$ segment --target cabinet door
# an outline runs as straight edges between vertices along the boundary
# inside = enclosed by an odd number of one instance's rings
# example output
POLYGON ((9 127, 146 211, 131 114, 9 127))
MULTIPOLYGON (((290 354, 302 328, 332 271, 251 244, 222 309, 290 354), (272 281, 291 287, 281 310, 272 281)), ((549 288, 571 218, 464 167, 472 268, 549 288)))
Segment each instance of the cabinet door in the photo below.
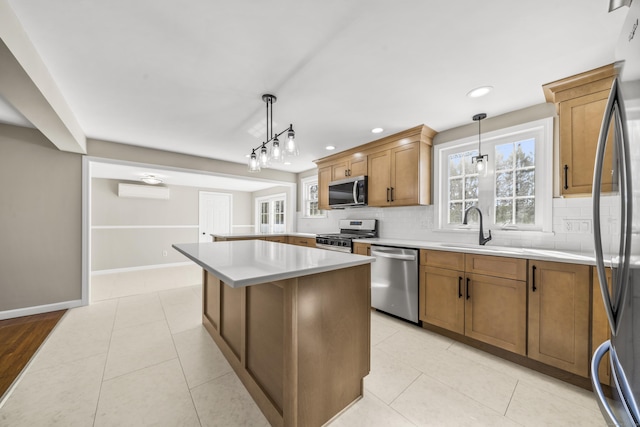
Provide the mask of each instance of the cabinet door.
POLYGON ((391 166, 390 175, 391 197, 391 205, 396 206, 416 205, 419 204, 419 146, 417 142, 398 147, 391 150, 391 166))
POLYGON ((338 162, 331 165, 331 180, 333 181, 343 179, 348 176, 349 166, 347 160, 343 160, 338 162))
POLYGON ((364 176, 368 174, 368 165, 367 156, 360 155, 360 156, 352 158, 349 166, 350 176, 364 176))
MULTIPOLYGON (((609 92, 601 91, 595 93, 568 100, 560 103, 560 144, 561 190, 562 194, 591 194, 597 142, 609 92)), ((611 189, 612 175, 603 174, 603 190, 611 189)), ((605 165, 612 165, 612 153, 610 149, 605 157, 605 165)))
POLYGON ((329 210, 329 182, 331 182, 331 175, 332 171, 331 166, 326 166, 318 170, 318 205, 319 209, 324 210, 329 210))
MULTIPOLYGON (((609 322, 605 310, 596 267, 592 267, 593 280, 592 293, 593 291, 592 314, 592 341, 591 354, 593 354, 599 345, 610 338, 610 331, 609 322)), ((610 368, 609 357, 607 353, 604 357, 599 366, 599 378, 603 384, 610 385, 610 368)), ((611 271, 608 267, 606 274, 610 286, 611 283, 611 271)))
POLYGON ((364 255, 370 256, 370 244, 362 243, 357 243, 357 242, 353 244, 353 251, 355 254, 364 255))
POLYGON ((436 326, 450 330, 460 334, 464 333, 465 304, 464 295, 464 273, 460 271, 450 270, 425 266, 420 266, 420 320, 436 326))
POLYGON ((368 206, 390 206, 390 173, 391 169, 390 150, 380 152, 368 155, 368 168, 369 172, 368 185, 368 206))
POLYGON ((526 311, 527 289, 526 282, 522 281, 472 274, 467 274, 465 282, 465 335, 470 337, 521 355, 526 355, 526 311))
POLYGON ((544 363, 588 378, 590 354, 589 340, 590 266, 529 260, 529 324, 528 357, 544 363))

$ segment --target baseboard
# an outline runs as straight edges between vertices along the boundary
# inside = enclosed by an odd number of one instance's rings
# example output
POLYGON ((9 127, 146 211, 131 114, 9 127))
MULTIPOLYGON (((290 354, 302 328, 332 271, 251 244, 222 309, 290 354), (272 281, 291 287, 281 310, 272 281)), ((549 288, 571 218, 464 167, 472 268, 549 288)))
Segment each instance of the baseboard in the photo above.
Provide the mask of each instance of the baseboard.
POLYGON ((71 300, 73 301, 68 301, 51 304, 29 307, 4 311, 0 311, 0 320, 3 320, 32 315, 73 308, 82 306, 82 300, 71 300))
POLYGON ((187 262, 171 263, 161 264, 140 266, 114 269, 100 270, 92 271, 90 276, 94 276, 110 274, 127 272, 147 270, 152 269, 165 268, 195 265, 192 261, 185 261, 187 262))

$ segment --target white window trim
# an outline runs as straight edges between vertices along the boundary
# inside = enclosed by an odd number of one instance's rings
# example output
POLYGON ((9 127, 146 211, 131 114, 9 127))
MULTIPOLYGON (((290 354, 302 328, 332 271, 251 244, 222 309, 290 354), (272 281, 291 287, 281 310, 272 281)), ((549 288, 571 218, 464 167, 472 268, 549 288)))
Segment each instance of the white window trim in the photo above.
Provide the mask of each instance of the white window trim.
MULTIPOLYGON (((255 232, 259 233, 261 232, 260 228, 261 212, 260 207, 261 203, 266 202, 270 202, 280 200, 284 200, 285 205, 284 216, 284 233, 289 229, 289 224, 290 220, 289 216, 289 210, 287 206, 289 202, 287 199, 287 193, 280 193, 264 196, 254 198, 254 216, 255 232)), ((272 219, 273 213, 273 205, 270 205, 270 219, 272 219)), ((273 232, 272 223, 270 223, 269 230, 268 232, 273 232)))
POLYGON ((317 175, 315 176, 310 176, 305 178, 301 178, 302 198, 302 214, 303 212, 302 218, 309 219, 326 218, 327 214, 326 210, 320 210, 321 214, 317 215, 308 215, 306 207, 307 200, 306 195, 307 197, 307 186, 313 184, 313 183, 318 184, 318 179, 317 175))
MULTIPOLYGON (((540 215, 541 220, 540 226, 532 227, 527 227, 508 225, 504 227, 493 225, 494 211, 494 194, 481 192, 479 195, 480 205, 484 218, 484 227, 485 231, 489 229, 528 232, 552 232, 552 221, 553 175, 552 171, 553 163, 553 117, 542 119, 482 134, 482 144, 493 142, 497 140, 536 133, 536 201, 541 199, 542 203, 536 203, 536 216, 540 215)), ((443 170, 443 165, 449 152, 470 149, 478 149, 478 134, 472 136, 436 145, 434 149, 434 197, 437 215, 436 221, 438 230, 445 231, 463 230, 471 228, 477 230, 478 226, 459 226, 447 224, 447 187, 446 170, 443 170)), ((493 175, 495 156, 489 152, 488 172, 493 175)), ((482 154, 488 154, 485 149, 482 154)))

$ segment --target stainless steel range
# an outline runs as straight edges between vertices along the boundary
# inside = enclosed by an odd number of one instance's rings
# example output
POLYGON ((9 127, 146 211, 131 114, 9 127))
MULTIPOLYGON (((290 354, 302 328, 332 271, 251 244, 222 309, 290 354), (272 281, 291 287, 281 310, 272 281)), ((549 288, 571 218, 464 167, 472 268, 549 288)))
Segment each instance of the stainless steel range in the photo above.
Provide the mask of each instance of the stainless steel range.
POLYGON ((324 234, 318 234, 316 238, 316 247, 331 250, 345 252, 353 252, 353 239, 371 238, 378 237, 378 225, 377 220, 373 219, 365 220, 339 220, 340 233, 324 234))

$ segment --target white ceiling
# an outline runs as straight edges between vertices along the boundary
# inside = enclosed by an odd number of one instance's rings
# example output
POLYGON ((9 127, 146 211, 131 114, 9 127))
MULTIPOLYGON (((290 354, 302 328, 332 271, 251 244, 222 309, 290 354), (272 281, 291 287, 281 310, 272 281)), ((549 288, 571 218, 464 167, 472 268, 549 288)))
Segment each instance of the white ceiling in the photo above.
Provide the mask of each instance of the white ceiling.
MULTIPOLYGON (((191 0, 185 3, 168 0, 115 0, 102 2, 82 0, 8 0, 87 137, 244 163, 246 154, 263 140, 248 133, 255 126, 265 126, 265 106, 260 95, 270 92, 279 98, 274 107, 275 131, 281 131, 293 122, 301 155, 280 170, 298 172, 314 168, 313 160, 330 154, 323 148, 330 144, 342 150, 424 123, 438 132, 472 122, 472 115, 485 111, 489 117, 544 102, 542 84, 614 62, 613 50, 628 8, 608 13, 608 0, 538 0, 534 1, 490 0, 427 1, 423 0, 269 0, 191 0), (492 85, 496 89, 484 98, 470 99, 464 94, 480 85, 492 85), (386 129, 382 135, 371 135, 370 130, 378 126, 386 129)), ((0 121, 24 125, 24 118, 0 101, 0 121)))

